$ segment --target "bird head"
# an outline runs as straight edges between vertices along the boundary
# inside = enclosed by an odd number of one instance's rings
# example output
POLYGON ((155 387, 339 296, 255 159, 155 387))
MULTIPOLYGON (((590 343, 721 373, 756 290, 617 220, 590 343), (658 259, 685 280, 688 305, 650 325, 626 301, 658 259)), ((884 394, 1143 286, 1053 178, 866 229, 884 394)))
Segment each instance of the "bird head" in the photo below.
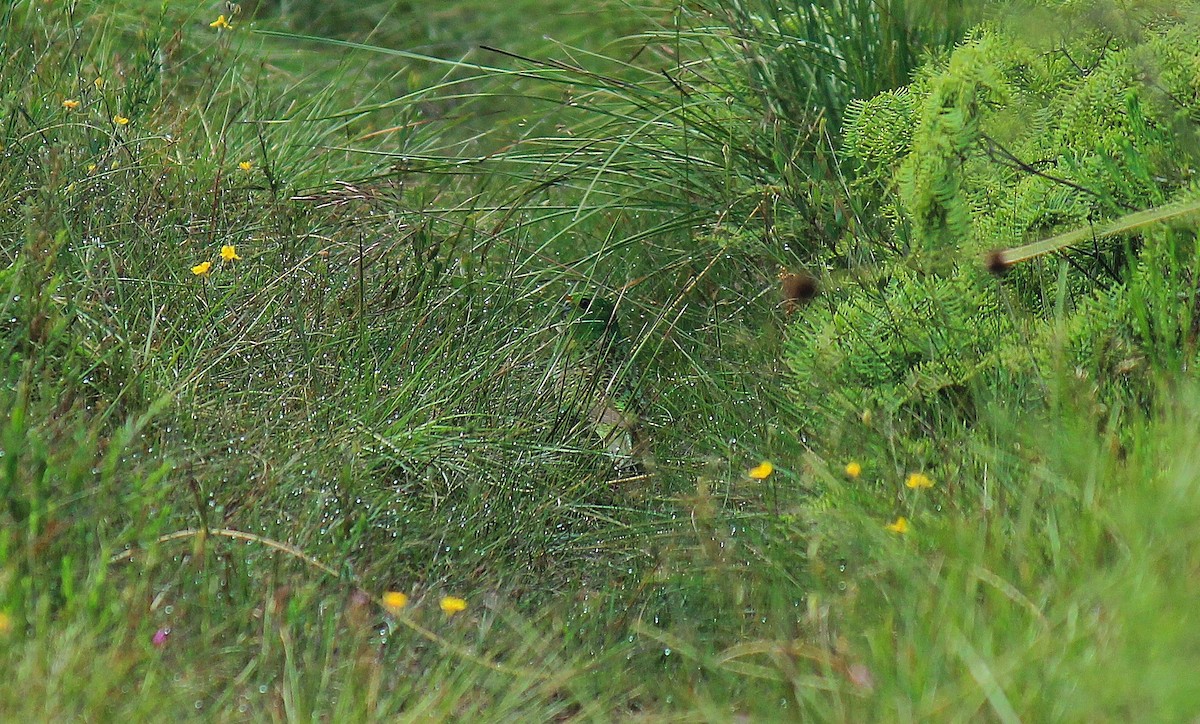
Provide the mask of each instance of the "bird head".
POLYGON ((586 297, 568 296, 564 304, 564 317, 566 321, 568 338, 575 343, 586 345, 599 343, 616 338, 619 334, 616 319, 616 308, 613 303, 603 297, 586 297))

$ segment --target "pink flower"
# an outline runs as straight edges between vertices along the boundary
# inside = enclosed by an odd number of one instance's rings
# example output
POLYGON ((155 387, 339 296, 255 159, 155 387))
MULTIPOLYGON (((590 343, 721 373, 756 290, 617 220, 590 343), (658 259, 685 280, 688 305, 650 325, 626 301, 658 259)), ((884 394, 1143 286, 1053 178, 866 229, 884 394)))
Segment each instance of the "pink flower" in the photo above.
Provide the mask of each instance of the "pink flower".
POLYGON ((161 647, 165 645, 169 636, 171 633, 171 627, 165 627, 157 630, 152 637, 152 642, 154 646, 161 647))

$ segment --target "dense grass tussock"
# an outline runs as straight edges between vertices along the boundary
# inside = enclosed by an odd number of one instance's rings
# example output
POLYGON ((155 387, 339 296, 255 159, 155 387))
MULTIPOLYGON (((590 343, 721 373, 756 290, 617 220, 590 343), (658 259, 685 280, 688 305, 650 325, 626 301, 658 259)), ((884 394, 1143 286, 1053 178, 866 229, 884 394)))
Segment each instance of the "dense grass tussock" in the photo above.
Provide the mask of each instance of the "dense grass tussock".
POLYGON ((1200 710, 1191 679, 1198 642, 1187 624, 1199 579, 1200 393, 1194 386, 1196 232, 1186 217, 1016 265, 998 279, 980 261, 984 252, 1193 198, 1196 45, 1194 7, 890 2, 646 4, 548 13, 465 1, 435 12, 391 4, 250 3, 206 6, 14 2, 0 12, 0 360, 0 661, 11 676, 0 706, 12 719, 212 717, 222 719, 905 719, 1189 719, 1200 710), (613 373, 636 395, 655 461, 646 475, 619 480, 582 407, 561 389, 563 301, 570 294, 612 298, 630 350, 613 373), (1052 9, 1065 21, 1053 37, 1029 19, 1052 9))

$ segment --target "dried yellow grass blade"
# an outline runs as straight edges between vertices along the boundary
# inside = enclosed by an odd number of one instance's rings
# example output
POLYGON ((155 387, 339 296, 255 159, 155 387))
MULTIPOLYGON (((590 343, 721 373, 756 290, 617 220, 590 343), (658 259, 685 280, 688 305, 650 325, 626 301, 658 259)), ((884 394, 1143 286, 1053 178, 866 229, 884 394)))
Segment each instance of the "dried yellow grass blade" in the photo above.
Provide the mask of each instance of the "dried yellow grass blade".
POLYGON ((1016 263, 1024 261, 1046 254, 1062 250, 1082 241, 1094 238, 1103 238, 1130 231, 1144 226, 1169 220, 1200 211, 1200 199, 1185 203, 1168 205, 1130 214, 1098 227, 1087 227, 1078 229, 1046 239, 1020 246, 991 252, 987 255, 986 264, 993 271, 1000 271, 1016 263))

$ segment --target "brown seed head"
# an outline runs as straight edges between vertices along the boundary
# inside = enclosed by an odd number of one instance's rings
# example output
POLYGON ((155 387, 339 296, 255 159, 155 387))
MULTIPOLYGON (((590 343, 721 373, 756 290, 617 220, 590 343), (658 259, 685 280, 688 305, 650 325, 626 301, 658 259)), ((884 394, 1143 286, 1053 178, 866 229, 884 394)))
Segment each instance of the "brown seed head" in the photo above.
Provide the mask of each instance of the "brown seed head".
POLYGON ((798 273, 782 272, 780 277, 782 297, 789 312, 794 306, 806 304, 816 297, 819 292, 818 279, 806 273, 798 273))
POLYGON ((989 272, 997 276, 1001 276, 1006 273, 1012 265, 1005 257, 1003 251, 995 250, 988 253, 985 257, 985 265, 989 272))

